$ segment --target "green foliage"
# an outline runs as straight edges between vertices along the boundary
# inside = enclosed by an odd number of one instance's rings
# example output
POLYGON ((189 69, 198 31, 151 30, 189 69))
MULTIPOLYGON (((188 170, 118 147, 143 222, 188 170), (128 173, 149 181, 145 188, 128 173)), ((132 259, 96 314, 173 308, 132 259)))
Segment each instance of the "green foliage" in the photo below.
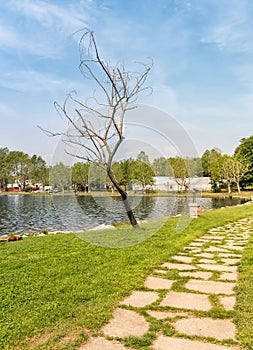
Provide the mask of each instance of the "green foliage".
POLYGON ((89 187, 89 172, 90 166, 88 163, 84 163, 78 162, 79 163, 75 163, 72 168, 72 182, 75 187, 76 190, 81 191, 88 191, 89 187))
POLYGON ((154 159, 153 164, 152 166, 156 176, 173 176, 173 171, 170 164, 169 159, 166 159, 165 157, 162 157, 154 159))
POLYGON ((212 186, 213 192, 219 192, 221 188, 222 184, 221 177, 222 155, 220 150, 216 148, 211 149, 213 150, 206 150, 202 156, 202 162, 204 175, 210 177, 212 186))
POLYGON ((63 191, 70 188, 72 184, 71 177, 71 168, 65 165, 61 162, 60 162, 50 168, 49 175, 50 185, 63 191))
POLYGON ((0 148, 0 189, 2 188, 6 188, 8 182, 8 178, 9 172, 8 174, 7 160, 7 156, 9 152, 8 148, 4 147, 6 148, 0 148))
POLYGON ((249 164, 249 168, 247 172, 244 176, 241 182, 243 187, 249 186, 253 186, 253 135, 247 138, 242 138, 241 141, 240 145, 236 148, 235 153, 236 156, 240 159, 245 161, 249 164))
POLYGON ((189 186, 189 178, 191 175, 190 173, 189 175, 189 170, 187 166, 186 160, 181 157, 174 157, 176 158, 171 158, 169 159, 173 170, 173 176, 178 186, 178 188, 179 192, 183 191, 187 191, 187 190, 189 186))
POLYGON ((31 185, 35 183, 40 183, 44 184, 48 183, 48 169, 46 166, 46 162, 39 156, 34 155, 31 157, 27 154, 21 151, 10 151, 6 148, 2 148, 0 151, 0 183, 1 187, 6 188, 8 183, 18 182, 24 191, 28 191, 31 189, 31 185))

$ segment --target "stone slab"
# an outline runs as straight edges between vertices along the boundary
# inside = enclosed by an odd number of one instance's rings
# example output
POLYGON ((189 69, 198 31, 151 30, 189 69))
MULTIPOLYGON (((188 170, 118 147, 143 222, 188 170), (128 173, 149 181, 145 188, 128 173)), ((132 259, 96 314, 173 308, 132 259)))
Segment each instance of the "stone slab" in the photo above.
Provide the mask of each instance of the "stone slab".
POLYGON ((214 255, 213 253, 200 253, 195 255, 198 257, 201 257, 209 259, 211 259, 215 256, 214 255))
POLYGON ((219 298, 220 302, 224 308, 224 309, 228 311, 233 310, 234 310, 235 302, 236 302, 236 298, 233 296, 220 296, 219 298))
POLYGON ((234 346, 230 346, 220 345, 204 342, 199 341, 180 338, 169 337, 161 335, 155 340, 153 344, 152 349, 157 350, 239 350, 239 348, 234 346))
POLYGON ((229 253, 218 253, 218 256, 220 257, 229 258, 227 257, 236 258, 241 258, 242 256, 242 254, 236 254, 228 252, 229 253))
POLYGON ((164 270, 157 269, 153 271, 155 272, 153 273, 162 274, 163 274, 163 275, 168 273, 168 271, 164 270))
POLYGON ((231 250, 239 251, 243 251, 244 249, 244 247, 242 246, 232 245, 234 246, 224 245, 224 248, 231 250))
POLYGON ((168 311, 160 311, 150 310, 146 312, 154 318, 160 320, 168 318, 174 318, 180 316, 186 317, 189 315, 185 312, 175 311, 176 312, 168 311))
POLYGON ((180 262, 186 263, 190 263, 192 262, 194 258, 193 257, 183 256, 172 256, 171 259, 176 260, 180 262))
POLYGON ((192 310, 197 310, 206 311, 210 310, 212 306, 208 298, 208 295, 180 292, 169 291, 171 292, 168 292, 165 298, 161 301, 160 306, 167 306, 192 310))
POLYGON ((150 276, 148 276, 144 284, 145 287, 151 289, 170 289, 172 285, 175 281, 174 280, 170 280, 162 278, 150 276))
POLYGON ((223 235, 208 235, 210 236, 205 236, 206 239, 212 240, 216 240, 220 241, 224 239, 226 237, 223 235))
POLYGON ((185 285, 186 288, 192 290, 198 291, 203 293, 214 294, 223 294, 230 295, 234 293, 233 288, 235 287, 235 283, 227 282, 206 281, 197 280, 191 279, 185 285))
POLYGON ((207 280, 212 276, 212 272, 206 272, 200 271, 192 272, 188 271, 190 272, 179 272, 179 275, 182 277, 187 277, 187 276, 191 277, 200 278, 206 280, 207 280))
POLYGON ((202 247, 204 243, 205 242, 192 242, 188 245, 191 247, 202 247))
POLYGON ((120 304, 137 307, 143 307, 151 304, 156 301, 159 297, 159 295, 157 292, 141 291, 133 291, 131 295, 124 299, 120 304))
POLYGON ((165 267, 169 269, 173 269, 182 270, 180 271, 185 270, 196 270, 196 267, 192 265, 188 264, 180 264, 165 262, 167 263, 162 264, 162 267, 165 267))
POLYGON ((233 265, 237 264, 240 260, 240 258, 222 258, 221 261, 226 265, 233 265))
POLYGON ((216 261, 212 259, 209 259, 203 258, 199 260, 199 263, 208 264, 217 264, 217 261, 216 261))
POLYGON ((142 337, 146 333, 147 333, 149 328, 149 324, 144 317, 133 311, 118 308, 113 312, 113 317, 109 323, 102 328, 103 333, 107 336, 114 337, 118 337, 122 338, 132 336, 138 337, 142 337))
POLYGON ((224 280, 235 281, 238 279, 238 273, 234 272, 225 272, 223 273, 222 273, 218 279, 220 280, 224 280))
POLYGON ((198 253, 202 251, 201 248, 196 248, 198 249, 194 249, 189 252, 192 254, 198 253))
POLYGON ((106 340, 105 338, 100 337, 92 339, 89 343, 88 343, 78 348, 80 349, 77 350, 125 350, 130 349, 119 343, 106 340))
POLYGON ((218 271, 231 272, 235 272, 237 271, 237 267, 235 266, 230 266, 215 264, 198 264, 197 266, 203 269, 209 270, 212 271, 218 271))
POLYGON ((194 336, 212 337, 218 340, 222 340, 229 339, 236 340, 236 330, 235 326, 233 322, 229 320, 218 319, 204 318, 197 318, 193 317, 191 318, 178 320, 174 324, 175 329, 180 333, 189 335, 194 336))
POLYGON ((223 248, 212 246, 211 246, 207 248, 206 247, 205 252, 227 252, 229 251, 223 248))

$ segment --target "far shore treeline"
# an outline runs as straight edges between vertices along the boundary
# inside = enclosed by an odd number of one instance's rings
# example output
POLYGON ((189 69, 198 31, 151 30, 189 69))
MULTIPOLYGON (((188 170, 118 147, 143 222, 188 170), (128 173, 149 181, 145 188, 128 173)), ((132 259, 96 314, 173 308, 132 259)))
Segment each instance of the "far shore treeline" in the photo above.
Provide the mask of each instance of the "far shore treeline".
MULTIPOLYGON (((114 162, 113 167, 113 171, 121 186, 128 189, 133 181, 140 184, 143 189, 152 186, 154 176, 162 176, 173 177, 181 190, 187 191, 189 182, 187 182, 187 178, 198 177, 209 177, 213 192, 218 192, 225 188, 230 193, 234 187, 239 193, 241 189, 251 188, 253 185, 253 135, 247 138, 243 138, 232 156, 223 153, 217 148, 205 151, 201 157, 197 158, 167 157, 169 158, 161 157, 150 162, 149 157, 144 151, 140 152, 136 159, 126 159, 119 162, 114 162)), ((88 192, 91 188, 95 189, 99 189, 103 186, 113 191, 111 184, 102 170, 83 162, 77 162, 72 167, 59 163, 52 166, 48 166, 42 157, 35 155, 31 156, 21 151, 11 151, 6 147, 0 149, 0 187, 2 191, 6 191, 15 189, 18 191, 35 191, 41 189, 58 189, 62 191, 72 189, 76 191, 84 191, 88 192)))

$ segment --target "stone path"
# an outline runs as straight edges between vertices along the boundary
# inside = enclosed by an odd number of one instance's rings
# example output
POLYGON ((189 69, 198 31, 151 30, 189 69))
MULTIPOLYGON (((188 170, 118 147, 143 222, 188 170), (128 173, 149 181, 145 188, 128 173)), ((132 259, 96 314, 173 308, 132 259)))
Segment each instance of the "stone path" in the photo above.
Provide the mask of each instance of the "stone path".
POLYGON ((140 290, 133 291, 128 297, 121 301, 110 322, 102 328, 102 336, 90 339, 87 343, 80 347, 79 350, 134 350, 135 346, 127 347, 123 344, 127 337, 141 340, 147 333, 154 334, 153 327, 155 322, 156 337, 149 346, 144 346, 147 350, 240 350, 236 335, 236 328, 233 322, 233 312, 236 300, 235 295, 235 288, 238 277, 237 268, 241 258, 244 247, 253 230, 253 218, 247 218, 225 226, 212 229, 206 234, 192 242, 180 252, 164 263, 147 278, 140 290), (212 318, 212 315, 219 314, 219 310, 223 318, 212 318))

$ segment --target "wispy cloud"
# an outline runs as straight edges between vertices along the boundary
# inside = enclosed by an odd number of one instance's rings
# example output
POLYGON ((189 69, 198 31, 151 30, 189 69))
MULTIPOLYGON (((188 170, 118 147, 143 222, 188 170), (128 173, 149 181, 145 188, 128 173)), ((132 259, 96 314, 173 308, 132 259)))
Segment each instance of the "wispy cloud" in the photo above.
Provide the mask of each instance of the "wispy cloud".
POLYGON ((18 51, 24 54, 30 54, 47 58, 60 58, 63 49, 60 41, 65 40, 75 32, 83 28, 87 25, 87 21, 89 17, 90 5, 88 0, 86 7, 87 11, 82 10, 78 4, 69 3, 65 5, 57 5, 41 0, 26 0, 22 1, 16 0, 11 0, 5 4, 6 16, 1 16, 0 31, 0 43, 2 47, 18 51), (22 21, 18 20, 22 17, 22 21))
POLYGON ((45 91, 55 93, 55 91, 62 91, 62 93, 67 93, 74 89, 81 89, 83 86, 78 82, 71 80, 61 79, 55 76, 49 74, 32 71, 22 70, 24 71, 14 71, 10 73, 3 75, 0 84, 1 87, 20 92, 26 93, 37 92, 41 92, 45 91))
POLYGON ((50 58, 54 58, 58 56, 57 52, 54 45, 50 44, 50 41, 47 41, 46 38, 41 37, 39 41, 35 41, 30 38, 25 36, 18 33, 16 29, 7 26, 0 23, 0 45, 4 48, 10 49, 17 53, 23 53, 30 54, 38 56, 50 58))
POLYGON ((216 45, 221 50, 227 50, 228 52, 241 53, 252 51, 252 41, 253 29, 251 25, 252 11, 250 2, 246 1, 233 1, 229 2, 222 0, 218 1, 211 1, 212 7, 212 20, 204 27, 203 34, 200 40, 203 43, 216 45))
MULTIPOLYGON (((66 31, 70 33, 81 28, 85 25, 88 16, 82 11, 80 11, 78 4, 65 4, 61 3, 60 6, 41 0, 25 0, 23 1, 15 0, 10 1, 10 6, 12 6, 18 11, 24 15, 40 23, 43 27, 50 28, 54 27, 55 28, 66 31)), ((87 6, 91 3, 87 0, 87 6)))

